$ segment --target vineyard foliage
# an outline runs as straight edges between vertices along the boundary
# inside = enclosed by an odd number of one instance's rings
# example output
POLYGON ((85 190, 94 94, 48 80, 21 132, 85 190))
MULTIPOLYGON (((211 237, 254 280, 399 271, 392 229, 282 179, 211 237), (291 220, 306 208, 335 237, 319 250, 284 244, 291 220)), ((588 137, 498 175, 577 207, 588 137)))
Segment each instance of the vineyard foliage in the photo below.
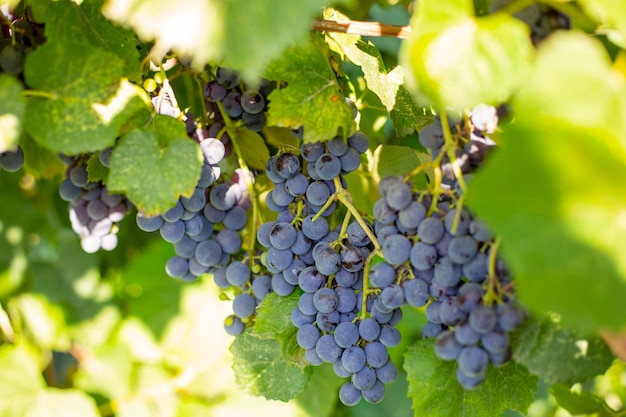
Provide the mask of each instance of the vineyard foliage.
POLYGON ((272 415, 281 416, 622 416, 626 407, 626 192, 626 3, 604 0, 54 0, 0 1, 0 413, 3 417, 272 415))

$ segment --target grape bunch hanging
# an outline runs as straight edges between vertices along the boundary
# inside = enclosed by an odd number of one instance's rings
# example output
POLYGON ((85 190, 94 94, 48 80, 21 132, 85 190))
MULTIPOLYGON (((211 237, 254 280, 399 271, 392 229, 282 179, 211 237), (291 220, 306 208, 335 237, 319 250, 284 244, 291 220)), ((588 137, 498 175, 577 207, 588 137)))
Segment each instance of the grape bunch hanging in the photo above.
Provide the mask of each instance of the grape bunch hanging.
MULTIPOLYGON (((60 155, 67 165, 65 173, 65 178, 60 185, 59 192, 60 197, 69 203, 69 216, 72 228, 79 237, 82 249, 87 253, 94 253, 101 249, 108 251, 115 249, 118 243, 117 234, 119 223, 132 208, 132 203, 122 195, 109 193, 108 188, 100 181, 90 181, 85 158, 60 155)), ((103 152, 103 158, 108 152, 103 152)))

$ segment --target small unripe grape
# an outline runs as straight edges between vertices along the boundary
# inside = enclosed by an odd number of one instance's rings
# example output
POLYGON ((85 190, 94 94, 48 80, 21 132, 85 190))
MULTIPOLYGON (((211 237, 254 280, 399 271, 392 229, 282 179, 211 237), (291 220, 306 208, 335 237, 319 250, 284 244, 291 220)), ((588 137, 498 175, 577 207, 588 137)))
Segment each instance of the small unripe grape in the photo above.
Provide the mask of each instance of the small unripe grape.
POLYGON ((143 85, 144 90, 150 93, 155 91, 157 87, 157 85, 156 81, 152 78, 147 78, 149 79, 144 80, 143 85))

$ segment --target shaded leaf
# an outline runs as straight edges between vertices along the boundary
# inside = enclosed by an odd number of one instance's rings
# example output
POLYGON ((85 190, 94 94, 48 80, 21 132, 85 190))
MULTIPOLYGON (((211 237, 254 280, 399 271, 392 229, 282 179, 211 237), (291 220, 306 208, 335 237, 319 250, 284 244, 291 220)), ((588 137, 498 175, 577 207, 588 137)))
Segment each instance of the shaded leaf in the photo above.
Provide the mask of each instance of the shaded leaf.
POLYGON ((602 399, 588 392, 572 392, 569 387, 562 385, 553 385, 550 391, 555 398, 560 407, 564 408, 573 415, 592 415, 600 417, 609 417, 615 415, 602 399))
POLYGON ((306 411, 310 416, 323 417, 329 417, 333 416, 338 402, 338 391, 340 387, 345 381, 335 375, 331 364, 322 364, 324 365, 312 368, 310 379, 305 389, 296 396, 294 400, 300 408, 306 411))
POLYGON ((269 151, 263 139, 259 134, 248 129, 242 129, 237 132, 235 139, 236 140, 242 155, 243 160, 245 161, 249 168, 264 170, 268 159, 269 159, 270 155, 269 151))
POLYGON ((24 166, 29 174, 36 178, 43 178, 50 179, 65 172, 66 166, 60 159, 58 153, 51 150, 43 146, 38 142, 33 139, 30 135, 26 134, 21 136, 20 145, 24 152, 25 158, 24 166))
MULTIPOLYGON (((380 178, 395 175, 405 176, 421 165, 429 163, 431 159, 428 155, 404 146, 388 145, 380 145, 374 153, 376 170, 380 178)), ((414 185, 420 188, 426 188, 427 184, 426 173, 432 172, 432 168, 427 168, 413 178, 414 185)))
POLYGON ((571 385, 577 382, 583 382, 594 376, 602 374, 608 369, 613 360, 613 355, 603 340, 599 337, 586 337, 564 328, 547 317, 537 321, 528 321, 519 329, 515 332, 512 338, 513 353, 515 360, 526 366, 530 372, 551 383, 563 383, 571 385))
POLYGON ((404 366, 409 384, 408 396, 412 399, 415 416, 498 416, 507 408, 525 413, 532 403, 537 384, 537 378, 529 374, 525 367, 512 361, 499 368, 490 367, 487 372, 485 381, 473 391, 465 391, 456 380, 456 362, 442 361, 434 354, 434 339, 421 339, 406 351, 404 366))

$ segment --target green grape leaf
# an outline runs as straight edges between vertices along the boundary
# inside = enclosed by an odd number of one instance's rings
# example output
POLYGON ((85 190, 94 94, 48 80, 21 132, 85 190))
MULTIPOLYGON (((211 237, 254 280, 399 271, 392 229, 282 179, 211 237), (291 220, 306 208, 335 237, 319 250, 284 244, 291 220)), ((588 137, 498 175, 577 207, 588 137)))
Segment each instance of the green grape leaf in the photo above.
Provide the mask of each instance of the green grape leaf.
POLYGON ((434 339, 421 339, 409 347, 405 355, 404 369, 406 370, 409 387, 408 396, 412 399, 415 416, 500 416, 505 409, 517 410, 524 414, 532 403, 537 386, 537 378, 529 373, 524 366, 511 362, 498 368, 490 367, 487 372, 485 381, 475 390, 465 391, 458 383, 456 377, 456 362, 441 361, 434 352, 434 339))
POLYGON ((26 106, 25 124, 27 131, 43 145, 54 151, 76 154, 98 150, 113 145, 119 129, 133 115, 149 106, 150 102, 145 92, 135 85, 121 78, 123 73, 123 62, 113 54, 82 44, 48 42, 29 55, 24 72, 28 85, 35 89, 41 90, 41 97, 30 98, 26 106))
POLYGON ((388 78, 395 81, 399 85, 395 98, 395 102, 390 114, 396 135, 401 136, 405 136, 414 133, 415 129, 419 129, 432 121, 432 115, 429 110, 416 104, 415 99, 404 84, 404 70, 402 66, 398 66, 388 73, 388 78))
POLYGON ((93 394, 97 394, 107 398, 117 398, 125 394, 130 390, 131 384, 131 375, 133 372, 133 366, 129 352, 126 348, 118 344, 107 344, 92 351, 90 357, 89 361, 79 368, 73 378, 74 383, 74 387, 93 394))
POLYGON ((275 293, 268 294, 260 304, 258 308, 253 330, 253 334, 258 337, 265 339, 275 339, 277 340, 290 338, 297 330, 291 322, 290 315, 292 311, 298 304, 299 295, 297 291, 288 296, 280 296, 275 293))
POLYGON ((258 77, 271 60, 275 58, 289 45, 304 41, 308 33, 311 19, 321 12, 324 5, 323 0, 306 0, 295 2, 288 0, 275 0, 269 3, 264 0, 234 0, 226 2, 215 0, 197 2, 190 6, 186 0, 110 0, 105 6, 103 13, 113 20, 133 28, 142 39, 155 40, 155 47, 152 53, 162 55, 173 49, 184 57, 191 59, 194 66, 201 67, 208 62, 224 62, 229 66, 240 70, 244 78, 250 80, 258 77))
MULTIPOLYGON (((396 135, 401 136, 409 135, 429 122, 431 118, 426 110, 417 104, 404 84, 404 75, 403 68, 398 66, 388 73, 381 54, 373 43, 361 40, 360 36, 340 33, 328 33, 327 41, 332 49, 348 58, 352 62, 360 67, 363 72, 368 89, 375 93, 390 114, 396 135)), ((348 19, 333 9, 326 9, 324 18, 336 21, 343 21, 348 19)))
POLYGON ((571 385, 577 382, 583 382, 594 376, 604 373, 613 362, 613 355, 603 340, 599 336, 589 337, 584 337, 576 332, 566 329, 559 324, 547 317, 537 321, 528 321, 512 335, 513 354, 516 361, 527 367, 529 371, 552 384, 563 383, 571 385))
POLYGON ((65 322, 61 306, 50 303, 43 294, 24 293, 11 299, 10 304, 11 309, 18 314, 23 327, 23 332, 29 336, 36 346, 42 349, 54 349, 61 350, 68 349, 70 344, 68 336, 65 327, 65 322))
POLYGON ((299 292, 295 292, 289 296, 284 297, 271 293, 260 303, 252 332, 253 335, 263 339, 272 339, 280 342, 282 349, 283 357, 293 363, 302 367, 306 366, 302 350, 297 343, 296 338, 297 329, 292 323, 290 318, 292 310, 297 307, 299 296, 299 292))
POLYGON ((308 381, 308 375, 301 368, 286 361, 281 353, 281 347, 279 341, 259 338, 247 332, 236 337, 230 349, 233 355, 233 368, 238 385, 253 395, 261 395, 268 399, 288 401, 305 388, 308 381))
POLYGON ((60 159, 58 153, 51 150, 41 145, 28 134, 24 134, 21 138, 20 145, 24 152, 25 158, 24 167, 29 174, 38 179, 41 178, 51 179, 60 174, 65 173, 66 165, 60 159))
POLYGON ((22 126, 25 109, 25 101, 21 95, 23 88, 22 84, 14 77, 4 74, 0 74, 0 153, 10 150, 15 150, 21 135, 23 126, 22 126))
MULTIPOLYGON (((84 392, 73 389, 66 389, 48 388, 38 392, 34 401, 29 401, 30 405, 28 411, 25 415, 29 417, 98 417, 101 415, 98 410, 94 399, 89 396, 84 392)), ((3 416, 10 417, 18 417, 18 415, 3 414, 3 416)))
POLYGON ((461 109, 470 108, 480 103, 496 104, 505 101, 520 87, 526 75, 533 52, 527 26, 509 15, 499 14, 477 18, 473 16, 471 0, 459 0, 452 2, 441 2, 437 0, 420 1, 411 23, 413 31, 410 39, 403 45, 400 55, 401 64, 407 69, 407 85, 413 88, 420 102, 431 104, 438 108, 449 107, 461 109))
POLYGON ((300 144, 299 140, 293 133, 290 129, 273 126, 265 126, 262 131, 264 137, 268 145, 278 148, 284 146, 291 146, 295 148, 299 148, 300 144))
POLYGON ((599 42, 590 40, 579 34, 556 34, 543 45, 533 74, 512 105, 517 123, 506 127, 501 136, 502 146, 471 182, 467 195, 468 203, 502 239, 502 254, 515 272, 519 298, 530 309, 539 312, 551 311, 560 315, 564 324, 588 332, 604 328, 620 329, 626 322, 626 305, 621 296, 626 290, 626 239, 626 224, 623 220, 626 209, 626 195, 615 192, 615 184, 626 183, 626 81, 612 70, 599 42), (589 107, 586 100, 593 100, 597 105, 589 107), (580 308, 587 305, 594 308, 580 308))
POLYGON ((328 140, 337 135, 339 130, 346 136, 352 133, 355 129, 354 115, 349 105, 340 91, 335 75, 330 65, 325 47, 318 37, 313 37, 311 41, 302 43, 287 49, 281 58, 275 61, 269 66, 265 76, 270 79, 287 81, 287 86, 273 90, 268 97, 268 125, 287 127, 294 129, 304 125, 304 142, 311 142, 328 140))
POLYGON ((621 46, 624 47, 624 43, 626 40, 626 5, 624 2, 617 0, 581 0, 580 3, 582 7, 586 10, 589 15, 594 17, 606 27, 610 27, 616 29, 621 36, 621 46))
MULTIPOLYGON (((381 145, 374 151, 374 168, 380 178, 395 175, 405 176, 421 165, 429 163, 431 159, 429 155, 404 146, 388 145, 381 145)), ((432 173, 432 167, 424 170, 413 178, 414 185, 419 188, 427 188, 427 179, 426 174, 432 173)))
POLYGON ((187 137, 185 123, 176 118, 159 114, 156 114, 152 116, 149 124, 144 129, 151 131, 155 136, 160 147, 165 147, 169 145, 172 139, 177 138, 187 137))
POLYGON ((0 348, 0 361, 3 365, 0 368, 0 415, 10 417, 20 417, 26 415, 28 408, 32 405, 33 399, 44 386, 44 381, 40 372, 36 357, 30 354, 24 349, 18 346, 9 344, 3 344, 0 348))
POLYGON ((81 42, 106 51, 122 59, 124 67, 124 73, 126 77, 135 82, 139 83, 142 79, 141 63, 142 57, 139 52, 143 47, 135 34, 131 31, 115 24, 110 20, 104 17, 101 11, 106 0, 95 0, 85 1, 79 4, 72 1, 62 1, 34 0, 29 3, 37 20, 46 23, 46 33, 47 42, 81 42))
POLYGON ((140 210, 148 215, 161 213, 174 206, 181 195, 191 195, 200 176, 202 161, 201 151, 196 143, 185 137, 172 138, 165 147, 160 147, 157 135, 151 130, 134 130, 124 135, 117 144, 111 158, 111 170, 109 174, 107 185, 111 192, 124 193, 140 210))
POLYGON ((593 415, 599 417, 610 417, 615 415, 615 414, 602 399, 588 392, 572 392, 568 386, 560 385, 553 385, 550 390, 551 393, 555 398, 559 406, 563 408, 573 415, 593 415))
POLYGON ((245 161, 249 168, 260 170, 264 170, 268 159, 269 159, 270 155, 269 151, 263 139, 259 134, 248 129, 241 129, 236 132, 235 139, 241 153, 241 158, 245 161))
POLYGON ((93 153, 87 162, 86 170, 87 168, 89 182, 100 182, 106 183, 107 177, 108 177, 109 169, 104 166, 100 161, 99 156, 99 152, 95 152, 97 153, 93 153))

